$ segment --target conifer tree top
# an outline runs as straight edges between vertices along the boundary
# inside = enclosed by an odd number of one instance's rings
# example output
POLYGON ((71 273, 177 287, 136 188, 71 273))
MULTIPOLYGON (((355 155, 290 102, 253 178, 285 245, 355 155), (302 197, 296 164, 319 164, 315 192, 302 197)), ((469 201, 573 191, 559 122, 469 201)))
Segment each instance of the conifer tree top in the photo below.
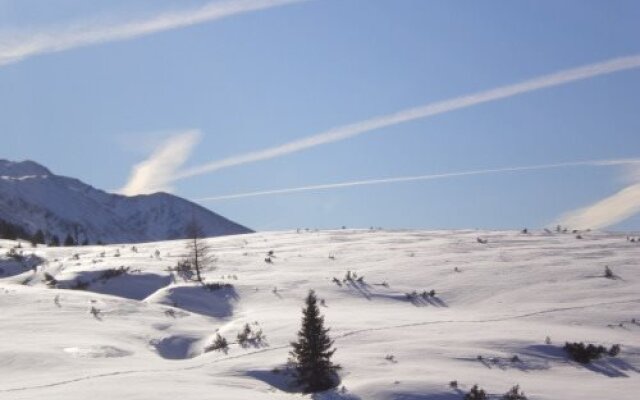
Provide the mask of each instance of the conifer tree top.
POLYGON ((329 329, 324 327, 324 317, 320 314, 315 293, 312 289, 305 300, 306 307, 302 310, 303 315, 301 328, 298 333, 298 341, 291 343, 293 349, 290 354, 295 365, 298 383, 303 385, 305 392, 315 392, 325 390, 334 386, 337 382, 336 372, 340 367, 331 362, 331 358, 336 350, 333 346, 333 342, 328 335, 329 329))

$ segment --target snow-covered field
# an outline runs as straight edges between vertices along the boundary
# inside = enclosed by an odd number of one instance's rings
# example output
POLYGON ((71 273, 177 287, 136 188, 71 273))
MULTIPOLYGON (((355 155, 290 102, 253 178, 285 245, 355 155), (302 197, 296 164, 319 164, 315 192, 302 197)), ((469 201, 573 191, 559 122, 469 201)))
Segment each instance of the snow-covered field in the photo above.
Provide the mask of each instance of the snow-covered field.
POLYGON ((33 253, 45 260, 35 271, 3 257, 16 242, 0 241, 0 399, 293 399, 310 397, 288 390, 283 376, 272 371, 283 366, 288 357, 289 343, 296 338, 304 298, 311 288, 326 302, 322 309, 338 350, 333 360, 343 366, 339 389, 318 395, 315 399, 459 399, 476 382, 496 398, 518 383, 530 399, 631 400, 640 397, 640 321, 640 285, 640 243, 631 243, 621 234, 585 233, 581 241, 572 234, 471 231, 394 231, 340 230, 313 232, 272 232, 208 239, 217 258, 215 269, 205 272, 206 281, 232 284, 211 292, 172 276, 167 268, 174 267, 186 251, 182 241, 129 245, 34 249, 23 243, 24 255, 33 253), (619 343, 623 349, 617 358, 606 357, 586 366, 568 360, 561 347, 568 340, 608 345, 619 343), (228 353, 203 351, 218 331, 231 342, 247 322, 268 336, 264 344, 244 347, 232 344, 228 353), (61 288, 86 283, 86 290, 56 289, 46 284, 45 271, 61 288), (102 270, 129 266, 125 274, 102 280, 102 270), (407 298, 407 293, 433 290, 437 296, 407 298), (602 277, 606 264, 616 273, 616 280, 602 277), (365 279, 342 282, 348 270, 365 279), (270 250, 274 251, 273 264, 263 261, 270 250), (459 390, 448 387, 451 380, 458 380, 459 390), (488 243, 478 243, 476 237, 486 238, 488 243))

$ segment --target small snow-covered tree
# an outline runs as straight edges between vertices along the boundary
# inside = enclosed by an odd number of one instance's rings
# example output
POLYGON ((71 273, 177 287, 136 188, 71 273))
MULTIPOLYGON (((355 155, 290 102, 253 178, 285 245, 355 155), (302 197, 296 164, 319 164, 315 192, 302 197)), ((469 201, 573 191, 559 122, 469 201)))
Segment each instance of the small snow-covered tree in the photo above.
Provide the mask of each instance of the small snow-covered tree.
POLYGON ((252 333, 252 329, 248 323, 246 323, 242 331, 241 331, 237 334, 237 338, 238 344, 239 344, 244 347, 246 346, 249 340, 252 333))
POLYGON ((331 358, 336 350, 333 346, 333 342, 328 335, 329 329, 324 327, 324 317, 320 314, 315 293, 312 289, 306 299, 306 306, 303 310, 302 326, 298 334, 298 341, 292 343, 291 360, 295 366, 298 383, 303 385, 305 392, 316 392, 325 390, 334 386, 337 382, 336 371, 341 367, 332 363, 331 358))
POLYGON ((612 270, 607 266, 605 266, 604 276, 607 278, 611 279, 615 278, 615 276, 612 270))
POLYGON ((486 400, 487 398, 486 392, 482 389, 477 386, 479 385, 474 385, 468 393, 464 395, 464 400, 486 400))
POLYGON ((527 398, 524 393, 524 392, 520 391, 519 385, 515 385, 517 386, 512 387, 509 391, 502 396, 502 400, 527 400, 527 398))
POLYGON ((615 344, 611 346, 607 353, 610 357, 616 357, 620 352, 620 346, 619 344, 615 344))
POLYGON ((222 351, 227 354, 228 348, 228 344, 227 339, 222 336, 218 333, 217 333, 213 343, 205 348, 205 352, 212 351, 222 351))

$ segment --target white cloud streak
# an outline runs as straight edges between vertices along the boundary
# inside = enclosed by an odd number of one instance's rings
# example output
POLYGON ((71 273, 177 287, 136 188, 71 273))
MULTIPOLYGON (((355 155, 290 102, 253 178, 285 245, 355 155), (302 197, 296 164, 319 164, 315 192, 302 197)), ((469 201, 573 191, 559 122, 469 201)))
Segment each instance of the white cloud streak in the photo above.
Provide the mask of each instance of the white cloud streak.
POLYGON ((607 227, 623 221, 628 218, 640 212, 640 182, 625 188, 613 195, 585 208, 570 213, 561 218, 560 224, 575 229, 599 229, 607 227))
POLYGON ((190 155, 194 146, 200 140, 201 134, 198 130, 188 130, 171 136, 158 146, 148 159, 134 166, 127 184, 119 190, 119 193, 129 196, 159 192, 161 191, 168 192, 172 191, 170 184, 174 174, 184 163, 190 155))
POLYGON ((584 66, 547 75, 519 83, 429 104, 327 130, 318 134, 270 148, 230 157, 188 169, 176 175, 177 180, 204 174, 231 167, 278 157, 326 144, 347 139, 372 131, 410 121, 429 117, 480 104, 503 99, 525 93, 616 72, 640 67, 640 55, 633 55, 584 66))
POLYGON ((97 22, 71 26, 50 28, 44 31, 25 33, 18 32, 13 34, 5 32, 0 38, 0 66, 14 63, 29 57, 41 54, 64 51, 69 49, 107 42, 125 40, 164 31, 198 24, 239 14, 246 13, 299 2, 307 0, 227 0, 208 3, 202 7, 188 10, 165 12, 142 19, 113 23, 104 23, 97 22))
POLYGON ((488 169, 484 169, 425 175, 364 180, 327 184, 268 190, 225 195, 202 198, 195 201, 200 202, 207 202, 232 199, 283 194, 308 191, 316 191, 358 186, 371 185, 442 179, 467 176, 493 174, 497 173, 518 172, 585 166, 606 166, 629 165, 640 165, 640 159, 614 159, 610 160, 595 160, 522 166, 488 169))
POLYGON ((567 213, 561 217, 558 223, 573 229, 599 229, 607 227, 623 221, 632 216, 640 212, 640 167, 635 164, 635 182, 616 193, 586 207, 567 213))

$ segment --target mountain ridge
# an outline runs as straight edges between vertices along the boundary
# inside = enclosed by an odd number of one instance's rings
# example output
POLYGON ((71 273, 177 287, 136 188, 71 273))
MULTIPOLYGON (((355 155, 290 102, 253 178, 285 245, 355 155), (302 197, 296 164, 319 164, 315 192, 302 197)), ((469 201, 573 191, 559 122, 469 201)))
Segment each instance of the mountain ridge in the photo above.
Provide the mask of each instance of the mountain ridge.
POLYGON ((253 231, 199 205, 174 195, 162 192, 151 194, 131 196, 110 193, 87 184, 78 179, 54 174, 47 168, 31 160, 16 162, 0 159, 0 219, 22 227, 33 235, 38 229, 46 233, 49 240, 55 235, 61 240, 69 234, 78 242, 99 243, 115 243, 144 242, 185 238, 186 225, 194 218, 200 226, 205 237, 249 233, 253 231))

